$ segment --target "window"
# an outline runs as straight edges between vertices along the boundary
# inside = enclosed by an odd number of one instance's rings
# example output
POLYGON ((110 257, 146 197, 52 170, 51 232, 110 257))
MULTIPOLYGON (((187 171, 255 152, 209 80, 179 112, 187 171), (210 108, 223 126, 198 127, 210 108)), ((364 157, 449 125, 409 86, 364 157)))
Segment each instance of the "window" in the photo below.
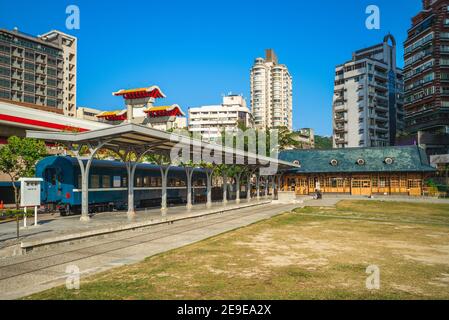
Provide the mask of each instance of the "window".
POLYGON ((35 80, 34 75, 30 73, 25 73, 25 77, 24 75, 26 81, 34 82, 35 80))
POLYGON ((26 60, 25 64, 25 68, 26 70, 30 70, 34 71, 35 66, 34 63, 28 62, 26 60))
POLYGON ((113 188, 117 188, 121 187, 121 176, 113 176, 112 181, 112 186, 113 188))
POLYGON ((24 91, 27 92, 34 93, 34 85, 29 84, 25 83, 24 87, 24 91))
POLYGON ((140 176, 139 175, 136 179, 136 187, 142 187, 142 177, 140 176))
POLYGON ((54 107, 58 106, 57 105, 56 101, 52 99, 48 99, 47 102, 47 106, 54 107))
POLYGON ((10 47, 2 44, 0 44, 0 52, 10 53, 10 47))
POLYGON ((56 70, 51 68, 48 68, 47 71, 48 75, 55 76, 56 76, 56 70))
POLYGON ((52 89, 47 89, 47 95, 51 97, 56 97, 56 90, 52 89))
POLYGON ((104 175, 102 177, 102 187, 105 188, 110 188, 111 185, 111 181, 110 176, 104 175))
POLYGON ((408 187, 409 189, 416 188, 421 188, 421 180, 409 180, 408 183, 408 187))
POLYGON ((387 177, 380 177, 379 180, 379 187, 381 188, 385 188, 389 187, 390 181, 387 177))
POLYGON ((55 79, 47 78, 47 85, 55 87, 57 86, 57 81, 55 79))
POLYGON ((4 67, 0 67, 0 75, 9 76, 11 75, 11 72, 9 68, 4 67))
POLYGON ((24 97, 24 102, 30 103, 34 103, 35 102, 35 98, 34 96, 26 95, 24 97))
POLYGON ((27 51, 25 51, 25 58, 30 60, 34 60, 35 57, 33 52, 27 51))
POLYGON ((0 78, 0 86, 3 87, 7 88, 9 89, 11 84, 10 81, 11 80, 5 79, 0 78))
POLYGON ((7 91, 0 90, 0 98, 10 99, 10 93, 7 91))
POLYGON ((10 58, 5 56, 0 56, 0 63, 6 64, 9 65, 10 63, 10 58))
POLYGON ((90 184, 91 188, 97 189, 100 188, 100 176, 98 175, 92 175, 91 178, 91 182, 90 184))

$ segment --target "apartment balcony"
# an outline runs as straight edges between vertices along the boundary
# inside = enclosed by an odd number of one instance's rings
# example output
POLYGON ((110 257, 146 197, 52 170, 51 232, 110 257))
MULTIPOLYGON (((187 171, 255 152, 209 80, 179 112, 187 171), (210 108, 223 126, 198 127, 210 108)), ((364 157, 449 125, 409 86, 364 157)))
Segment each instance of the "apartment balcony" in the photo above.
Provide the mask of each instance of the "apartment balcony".
POLYGON ((23 87, 22 84, 15 83, 11 86, 11 90, 16 91, 21 91, 19 92, 23 91, 23 87))
POLYGON ((343 111, 347 110, 347 105, 345 104, 334 104, 334 110, 337 111, 343 111))
POLYGON ((373 86, 376 90, 376 94, 383 94, 383 92, 387 91, 388 86, 386 85, 388 84, 376 81, 373 81, 369 83, 371 84, 369 85, 373 86), (381 92, 377 91, 380 90, 381 90, 381 92))
POLYGON ((45 68, 41 66, 36 66, 35 71, 36 74, 40 74, 45 75, 46 73, 46 68, 45 68))
POLYGON ((334 132, 337 133, 347 133, 347 128, 346 130, 345 126, 337 126, 334 128, 334 132))
POLYGON ((386 94, 383 94, 379 92, 377 92, 376 91, 375 96, 376 101, 384 101, 382 102, 388 101, 388 98, 386 94))
POLYGON ((384 114, 377 113, 375 116, 376 121, 378 119, 382 121, 387 121, 388 119, 388 115, 384 114))
POLYGON ((44 106, 46 105, 46 101, 45 97, 36 97, 35 100, 35 104, 39 105, 44 106))
POLYGON ((41 85, 45 85, 45 77, 37 77, 35 81, 36 84, 41 85))
POLYGON ((21 92, 13 92, 11 95, 11 100, 19 102, 23 101, 22 100, 23 96, 21 92))
POLYGON ((379 71, 375 71, 374 74, 376 77, 380 77, 384 79, 387 79, 388 75, 387 77, 387 73, 381 72, 379 71))
POLYGON ((46 58, 40 55, 38 56, 37 56, 35 60, 36 62, 37 63, 46 64, 46 58))
POLYGON ((69 66, 69 71, 72 72, 74 70, 75 66, 75 65, 70 63, 69 66))
POLYGON ((374 108, 382 112, 385 112, 389 110, 389 107, 386 105, 381 104, 377 104, 373 107, 376 107, 374 108))
POLYGON ((41 96, 46 96, 46 91, 44 86, 37 86, 36 84, 35 94, 41 96))
POLYGON ((335 123, 343 123, 347 122, 347 119, 344 117, 335 117, 334 119, 335 123))
POLYGON ((24 51, 23 49, 13 48, 12 51, 12 56, 15 57, 24 58, 24 51))
POLYGON ((15 60, 14 59, 11 65, 12 68, 18 69, 22 69, 24 68, 23 65, 23 61, 15 60))
POLYGON ((17 80, 24 80, 24 76, 23 72, 19 72, 15 71, 11 74, 11 78, 17 80))
POLYGON ((334 140, 336 144, 345 144, 347 143, 345 139, 344 138, 340 138, 334 137, 334 140))
POLYGON ((378 126, 378 125, 373 128, 378 132, 388 132, 389 130, 389 128, 385 126, 378 126))

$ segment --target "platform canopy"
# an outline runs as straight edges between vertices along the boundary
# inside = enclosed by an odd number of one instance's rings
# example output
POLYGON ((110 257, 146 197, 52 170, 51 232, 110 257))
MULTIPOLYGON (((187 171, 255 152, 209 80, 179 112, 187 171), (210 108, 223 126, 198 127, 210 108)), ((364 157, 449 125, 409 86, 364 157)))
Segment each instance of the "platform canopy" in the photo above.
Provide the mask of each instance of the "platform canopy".
MULTIPOLYGON (((256 174, 258 194, 259 195, 259 176, 273 177, 278 174, 279 170, 284 171, 290 169, 299 168, 299 165, 285 161, 215 144, 208 143, 185 136, 158 130, 135 124, 124 124, 93 131, 78 133, 63 133, 36 131, 27 131, 27 137, 63 144, 73 153, 78 161, 81 173, 82 196, 81 221, 89 221, 89 173, 94 157, 99 150, 106 149, 116 151, 126 165, 128 177, 128 216, 131 220, 135 216, 134 195, 134 175, 139 161, 147 154, 162 155, 174 161, 171 156, 178 157, 175 162, 183 161, 189 155, 188 163, 192 160, 193 164, 185 166, 187 181, 187 206, 191 208, 192 173, 197 162, 219 165, 224 163, 228 165, 234 164, 246 168, 250 176, 256 174), (266 172, 256 173, 257 169, 267 168, 266 172), (87 147, 86 154, 81 154, 82 146, 87 147), (135 154, 137 161, 132 159, 131 154, 135 154), (125 154, 120 155, 120 151, 125 154)), ((164 215, 167 210, 167 177, 171 166, 181 165, 179 163, 161 163, 162 193, 161 210, 164 215)), ((212 206, 212 181, 213 167, 203 168, 207 176, 207 207, 212 206)), ((226 194, 228 188, 224 187, 224 205, 226 202, 226 194)), ((227 184, 227 179, 225 175, 223 183, 227 184)), ((237 180, 241 179, 241 173, 237 180)), ((252 179, 248 178, 249 184, 252 179)))
POLYGON ((201 150, 213 150, 214 155, 221 153, 223 163, 227 163, 232 158, 235 164, 250 164, 260 166, 276 165, 280 170, 300 168, 297 164, 248 152, 241 150, 201 141, 177 134, 158 130, 135 124, 125 124, 93 131, 77 133, 66 133, 35 131, 27 131, 27 137, 66 144, 87 144, 95 146, 101 143, 103 148, 118 149, 132 149, 139 153, 144 152, 151 149, 151 153, 169 155, 171 150, 176 147, 184 147, 190 150, 191 159, 201 150), (228 161, 224 162, 225 156, 228 161))

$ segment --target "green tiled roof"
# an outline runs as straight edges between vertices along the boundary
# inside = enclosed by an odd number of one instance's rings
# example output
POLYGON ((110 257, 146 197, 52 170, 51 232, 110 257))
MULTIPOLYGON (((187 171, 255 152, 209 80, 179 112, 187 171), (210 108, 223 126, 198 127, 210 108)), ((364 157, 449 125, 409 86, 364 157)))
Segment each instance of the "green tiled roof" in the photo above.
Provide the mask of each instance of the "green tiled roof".
POLYGON ((302 168, 291 170, 291 172, 316 173, 348 173, 391 172, 432 172, 436 170, 429 165, 428 159, 423 149, 416 146, 402 146, 398 147, 360 148, 335 149, 329 150, 294 150, 281 152, 279 156, 281 160, 292 162, 299 161, 302 168), (366 163, 362 166, 357 163, 359 159, 363 159, 366 163), (387 164, 386 158, 393 158, 393 163, 387 164), (337 160, 338 165, 334 166, 331 164, 332 160, 337 160))

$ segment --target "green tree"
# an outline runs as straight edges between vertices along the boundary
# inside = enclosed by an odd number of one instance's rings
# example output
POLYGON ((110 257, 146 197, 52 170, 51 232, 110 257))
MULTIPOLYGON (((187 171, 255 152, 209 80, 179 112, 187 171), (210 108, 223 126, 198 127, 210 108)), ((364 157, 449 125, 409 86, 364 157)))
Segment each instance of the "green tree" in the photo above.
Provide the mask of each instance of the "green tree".
POLYGON ((41 141, 33 139, 23 138, 13 136, 8 139, 8 144, 0 148, 0 171, 9 176, 14 189, 16 208, 19 209, 19 203, 20 201, 18 189, 15 183, 22 177, 32 177, 35 173, 35 164, 47 154, 45 144, 41 141))
MULTIPOLYGON (((302 143, 299 141, 297 137, 298 133, 290 131, 287 127, 278 127, 273 129, 279 130, 278 131, 278 148, 279 152, 284 151, 290 149, 302 149, 303 147, 302 143)), ((269 150, 270 142, 270 132, 268 129, 267 134, 267 150, 269 150)))
POLYGON ((315 149, 321 149, 325 150, 332 149, 333 144, 332 143, 332 138, 330 137, 328 137, 316 135, 315 138, 315 149))

